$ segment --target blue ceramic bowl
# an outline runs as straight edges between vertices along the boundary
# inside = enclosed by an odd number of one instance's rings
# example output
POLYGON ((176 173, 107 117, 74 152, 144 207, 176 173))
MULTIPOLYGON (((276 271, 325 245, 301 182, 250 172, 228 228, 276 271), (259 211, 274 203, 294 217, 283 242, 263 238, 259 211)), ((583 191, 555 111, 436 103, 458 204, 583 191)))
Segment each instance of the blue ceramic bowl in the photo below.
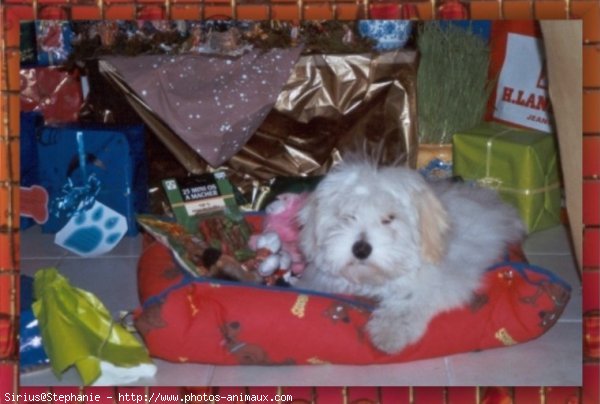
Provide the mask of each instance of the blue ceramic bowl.
POLYGON ((413 22, 409 20, 360 20, 358 23, 358 30, 361 35, 376 41, 376 49, 381 51, 398 49, 404 47, 409 39, 412 31, 413 22))

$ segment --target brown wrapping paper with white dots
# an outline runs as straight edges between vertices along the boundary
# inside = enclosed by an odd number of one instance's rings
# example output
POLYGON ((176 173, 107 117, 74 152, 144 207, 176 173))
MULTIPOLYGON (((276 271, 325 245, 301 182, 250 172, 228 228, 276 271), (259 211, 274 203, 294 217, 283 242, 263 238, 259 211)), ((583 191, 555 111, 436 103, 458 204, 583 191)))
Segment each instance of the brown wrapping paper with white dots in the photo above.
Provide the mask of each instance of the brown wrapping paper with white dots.
POLYGON ((262 122, 273 106, 281 89, 288 79, 300 53, 300 48, 272 49, 268 51, 252 50, 238 57, 230 57, 211 54, 161 55, 145 55, 134 57, 108 57, 101 64, 101 70, 114 72, 133 91, 136 101, 152 113, 211 166, 218 167, 227 161, 240 150, 262 122))
POLYGON ((245 192, 278 176, 310 176, 323 174, 348 151, 365 148, 376 151, 383 144, 382 160, 392 161, 406 153, 410 164, 414 166, 416 144, 416 102, 415 97, 416 53, 409 51, 345 55, 300 55, 300 48, 271 49, 265 53, 254 51, 237 58, 206 55, 167 56, 149 55, 134 58, 112 57, 104 59, 100 65, 101 71, 125 93, 127 99, 188 172, 200 173, 216 167, 227 170, 233 183, 245 192))

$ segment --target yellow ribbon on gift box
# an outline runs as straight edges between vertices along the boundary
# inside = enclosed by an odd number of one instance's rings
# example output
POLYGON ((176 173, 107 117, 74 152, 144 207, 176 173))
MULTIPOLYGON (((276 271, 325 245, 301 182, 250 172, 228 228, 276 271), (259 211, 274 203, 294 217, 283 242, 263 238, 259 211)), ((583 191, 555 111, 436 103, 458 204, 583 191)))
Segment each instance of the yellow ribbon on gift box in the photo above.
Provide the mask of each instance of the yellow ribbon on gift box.
POLYGON ((490 188, 500 192, 508 192, 528 196, 547 192, 559 188, 560 184, 558 181, 547 186, 533 189, 520 189, 502 186, 503 182, 500 178, 490 177, 491 170, 491 166, 493 142, 496 138, 500 137, 513 131, 512 129, 506 129, 489 139, 486 143, 486 176, 476 181, 477 184, 483 187, 490 188))

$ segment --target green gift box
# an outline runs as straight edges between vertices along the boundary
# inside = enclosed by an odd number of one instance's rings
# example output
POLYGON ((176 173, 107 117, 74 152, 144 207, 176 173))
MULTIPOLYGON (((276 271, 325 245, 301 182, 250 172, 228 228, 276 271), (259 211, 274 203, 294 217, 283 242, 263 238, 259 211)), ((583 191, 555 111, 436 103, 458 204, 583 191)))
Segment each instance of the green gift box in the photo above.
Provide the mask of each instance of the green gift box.
POLYGON ((514 128, 494 123, 484 123, 470 130, 453 135, 453 166, 454 174, 461 177, 466 181, 474 181, 483 186, 496 189, 504 200, 517 208, 529 232, 533 232, 549 228, 560 223, 561 193, 559 175, 557 146, 553 135, 534 131, 514 128))

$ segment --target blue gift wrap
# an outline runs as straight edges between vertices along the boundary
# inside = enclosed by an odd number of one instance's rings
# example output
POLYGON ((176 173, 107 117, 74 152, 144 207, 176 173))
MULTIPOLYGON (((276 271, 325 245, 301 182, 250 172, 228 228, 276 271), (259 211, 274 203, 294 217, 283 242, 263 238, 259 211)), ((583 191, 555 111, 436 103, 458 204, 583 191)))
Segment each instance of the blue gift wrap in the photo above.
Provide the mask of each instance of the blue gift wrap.
POLYGON ((65 64, 73 50, 72 43, 73 34, 70 21, 38 20, 35 23, 36 45, 36 52, 37 64, 40 66, 48 66, 65 64))
POLYGON ((136 214, 145 212, 147 205, 147 165, 144 142, 145 131, 143 125, 111 127, 107 126, 75 126, 45 127, 38 138, 37 144, 40 176, 39 184, 47 190, 49 197, 49 220, 41 227, 45 233, 55 233, 64 227, 69 220, 77 214, 85 211, 98 201, 126 217, 128 228, 127 235, 133 236, 137 234, 136 214))
POLYGON ((36 368, 49 365, 49 360, 43 347, 41 334, 38 322, 33 313, 31 306, 33 302, 33 278, 25 275, 20 275, 20 305, 21 311, 20 315, 19 362, 21 372, 25 372, 32 368, 36 368))
POLYGON ((466 30, 470 30, 474 34, 480 37, 488 44, 490 39, 491 33, 491 26, 492 22, 487 20, 464 20, 442 21, 440 19, 439 23, 442 28, 451 25, 462 28, 466 30))

